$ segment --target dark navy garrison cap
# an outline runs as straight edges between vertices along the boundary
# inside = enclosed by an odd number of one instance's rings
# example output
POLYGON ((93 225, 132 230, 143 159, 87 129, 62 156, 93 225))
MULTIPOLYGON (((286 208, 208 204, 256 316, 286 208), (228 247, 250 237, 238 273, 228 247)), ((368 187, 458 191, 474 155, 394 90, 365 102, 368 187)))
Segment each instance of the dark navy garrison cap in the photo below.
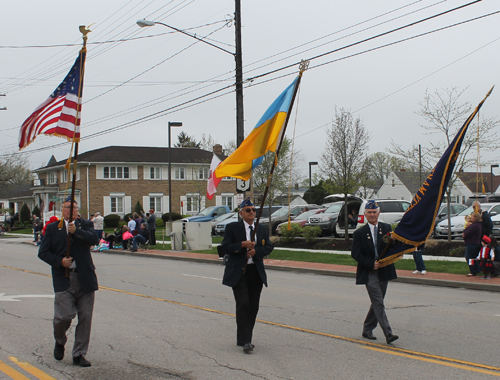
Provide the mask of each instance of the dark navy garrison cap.
MULTIPOLYGON (((64 202, 66 203, 67 202, 71 202, 72 199, 70 194, 69 196, 67 196, 64 202)), ((75 199, 73 199, 73 203, 77 204, 77 203, 75 199)))
POLYGON ((254 205, 250 199, 250 197, 248 197, 240 204, 240 208, 246 207, 249 206, 254 206, 254 205))
POLYGON ((375 200, 368 200, 366 204, 365 209, 378 209, 379 207, 377 203, 376 204, 375 200))

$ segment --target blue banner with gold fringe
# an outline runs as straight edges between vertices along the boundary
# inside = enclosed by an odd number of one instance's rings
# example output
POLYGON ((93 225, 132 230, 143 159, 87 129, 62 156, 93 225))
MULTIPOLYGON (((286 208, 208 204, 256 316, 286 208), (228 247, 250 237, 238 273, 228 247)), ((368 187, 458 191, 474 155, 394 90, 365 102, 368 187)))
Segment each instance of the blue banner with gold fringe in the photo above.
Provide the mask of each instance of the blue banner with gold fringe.
POLYGON ((419 189, 413 199, 409 208, 404 215, 392 234, 392 239, 397 242, 384 257, 381 257, 379 261, 382 267, 390 264, 400 259, 404 253, 411 252, 424 243, 433 230, 437 214, 456 163, 465 134, 469 125, 480 109, 487 97, 491 94, 493 86, 485 97, 467 119, 456 135, 454 139, 436 165, 419 189))

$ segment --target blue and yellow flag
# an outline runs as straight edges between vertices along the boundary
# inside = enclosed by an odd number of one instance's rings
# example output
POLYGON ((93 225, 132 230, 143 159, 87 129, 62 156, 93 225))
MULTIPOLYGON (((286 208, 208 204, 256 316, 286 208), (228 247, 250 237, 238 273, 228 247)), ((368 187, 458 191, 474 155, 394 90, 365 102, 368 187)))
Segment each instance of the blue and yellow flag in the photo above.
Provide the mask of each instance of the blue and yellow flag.
POLYGON ((382 266, 388 265, 400 259, 404 253, 413 252, 415 248, 425 243, 428 237, 434 229, 435 220, 457 160, 465 134, 469 125, 491 92, 493 87, 468 118, 458 132, 454 139, 415 195, 408 210, 406 212, 392 234, 392 238, 398 242, 384 257, 379 260, 382 266))
POLYGON ((270 151, 275 152, 280 142, 284 124, 288 113, 289 113, 294 92, 298 79, 297 77, 281 94, 272 104, 261 118, 253 130, 235 151, 220 164, 215 171, 215 174, 218 178, 227 177, 239 178, 247 181, 251 177, 253 169, 262 163, 264 155, 270 151))

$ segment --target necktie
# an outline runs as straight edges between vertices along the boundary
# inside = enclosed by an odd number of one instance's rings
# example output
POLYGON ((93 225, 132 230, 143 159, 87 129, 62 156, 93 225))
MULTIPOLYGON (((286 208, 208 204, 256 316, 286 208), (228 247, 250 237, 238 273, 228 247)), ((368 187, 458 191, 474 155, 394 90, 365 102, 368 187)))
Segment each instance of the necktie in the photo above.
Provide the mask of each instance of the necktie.
POLYGON ((375 225, 373 232, 373 238, 375 254, 375 258, 376 260, 378 259, 378 255, 377 240, 377 229, 375 225))
POLYGON ((250 237, 251 241, 254 241, 255 240, 253 234, 253 226, 249 226, 250 233, 250 237))

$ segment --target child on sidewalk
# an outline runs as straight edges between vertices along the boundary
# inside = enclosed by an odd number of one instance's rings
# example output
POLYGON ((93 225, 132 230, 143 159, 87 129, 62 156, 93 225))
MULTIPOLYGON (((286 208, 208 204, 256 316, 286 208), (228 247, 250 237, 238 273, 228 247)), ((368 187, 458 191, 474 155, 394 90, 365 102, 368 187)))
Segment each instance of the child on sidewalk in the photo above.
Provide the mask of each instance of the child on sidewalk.
POLYGON ((487 279, 487 280, 491 279, 491 275, 494 271, 493 262, 495 258, 495 252, 490 246, 491 240, 488 236, 484 235, 482 238, 481 243, 482 246, 476 259, 480 261, 480 267, 483 273, 482 279, 487 279))

